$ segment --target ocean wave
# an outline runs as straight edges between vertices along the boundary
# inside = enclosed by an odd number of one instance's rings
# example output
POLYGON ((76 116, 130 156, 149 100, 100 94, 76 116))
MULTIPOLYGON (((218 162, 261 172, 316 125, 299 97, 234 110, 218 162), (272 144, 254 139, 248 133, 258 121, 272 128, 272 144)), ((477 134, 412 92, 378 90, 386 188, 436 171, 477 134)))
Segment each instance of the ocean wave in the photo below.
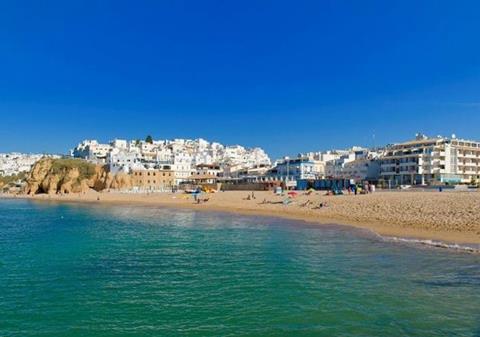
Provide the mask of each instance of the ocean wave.
POLYGON ((381 238, 387 241, 390 241, 404 243, 413 244, 445 249, 454 250, 458 251, 471 253, 480 254, 480 245, 472 245, 464 244, 450 243, 428 239, 419 239, 398 237, 386 236, 381 236, 381 238))

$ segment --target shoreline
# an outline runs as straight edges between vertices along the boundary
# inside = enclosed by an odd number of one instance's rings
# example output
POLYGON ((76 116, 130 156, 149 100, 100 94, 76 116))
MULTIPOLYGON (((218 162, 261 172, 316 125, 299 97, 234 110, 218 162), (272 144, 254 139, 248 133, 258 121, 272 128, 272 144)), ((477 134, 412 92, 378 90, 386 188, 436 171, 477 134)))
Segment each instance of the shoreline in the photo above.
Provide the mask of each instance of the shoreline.
MULTIPOLYGON (((251 216, 262 216, 304 221, 310 224, 324 225, 329 224, 359 228, 368 230, 388 240, 399 241, 420 241, 434 245, 478 245, 480 250, 480 222, 471 230, 446 230, 441 228, 433 222, 436 228, 430 228, 421 222, 416 224, 409 219, 408 214, 412 217, 419 216, 412 210, 405 209, 405 214, 390 213, 392 221, 388 222, 379 220, 386 215, 377 216, 385 212, 381 210, 376 214, 369 214, 367 209, 366 217, 360 216, 358 210, 354 210, 353 206, 359 203, 363 203, 370 207, 378 207, 378 200, 392 198, 388 195, 408 201, 412 197, 406 192, 378 192, 371 196, 362 196, 325 197, 319 194, 312 196, 302 196, 295 198, 296 204, 286 206, 279 204, 271 204, 261 205, 260 200, 268 198, 278 200, 271 192, 255 192, 257 200, 244 200, 244 196, 252 192, 244 191, 235 192, 221 192, 201 196, 212 199, 205 203, 196 204, 191 196, 179 193, 132 194, 115 192, 59 195, 47 195, 43 194, 32 196, 23 195, 13 196, 0 196, 4 198, 62 202, 71 202, 120 205, 143 205, 189 209, 203 211, 214 211, 251 216), (327 202, 329 206, 323 209, 301 208, 300 203, 311 199, 327 202), (399 222, 406 213, 405 223, 399 222), (342 203, 346 204, 347 213, 343 212, 345 207, 342 203)), ((458 193, 440 194, 441 198, 458 198, 458 193)), ((422 193, 414 192, 429 200, 431 193, 427 195, 422 193)), ((474 198, 480 200, 480 195, 475 194, 474 198)), ((466 219, 465 223, 469 224, 472 220, 466 219)))

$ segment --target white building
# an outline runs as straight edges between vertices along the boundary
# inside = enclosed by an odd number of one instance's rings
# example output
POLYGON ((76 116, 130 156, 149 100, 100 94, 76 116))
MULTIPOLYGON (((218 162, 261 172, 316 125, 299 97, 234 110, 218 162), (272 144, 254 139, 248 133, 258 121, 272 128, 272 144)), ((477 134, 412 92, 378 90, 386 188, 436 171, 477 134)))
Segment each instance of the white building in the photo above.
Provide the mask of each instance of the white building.
POLYGON ((345 174, 345 166, 349 163, 356 161, 360 159, 364 159, 368 158, 370 153, 368 149, 356 146, 348 150, 336 151, 335 159, 327 161, 325 165, 325 177, 330 178, 348 178, 345 174))
POLYGON ((128 144, 127 140, 115 139, 109 144, 113 147, 112 148, 123 150, 127 150, 128 148, 128 144))
POLYGON ((274 167, 270 169, 267 173, 267 178, 272 178, 275 180, 287 182, 295 182, 299 180, 312 180, 317 178, 314 172, 314 163, 307 158, 291 158, 285 157, 284 159, 276 161, 274 167))
POLYGON ((219 177, 222 175, 222 171, 220 165, 216 164, 200 164, 196 166, 195 174, 193 175, 204 176, 208 175, 212 176, 219 177))
POLYGON ((110 172, 114 174, 121 172, 126 173, 130 173, 132 169, 140 164, 140 155, 136 152, 131 152, 121 149, 115 149, 109 153, 107 160, 109 167, 110 172))
POLYGON ((99 163, 106 163, 107 156, 112 149, 112 145, 108 144, 101 144, 97 142, 99 141, 93 140, 84 140, 75 147, 71 152, 72 156, 76 158, 81 158, 92 162, 99 163))
POLYGON ((172 168, 173 173, 174 171, 175 180, 175 184, 177 185, 186 180, 195 173, 195 169, 193 167, 193 157, 187 153, 180 152, 176 154, 175 153, 172 168))
POLYGON ((313 163, 313 171, 317 179, 321 179, 325 178, 326 174, 326 167, 328 163, 340 159, 344 155, 348 154, 348 151, 334 150, 335 151, 317 152, 311 152, 298 155, 298 158, 304 158, 313 163))
POLYGON ((421 134, 417 134, 414 140, 388 146, 385 152, 381 158, 381 178, 391 185, 397 185, 406 184, 410 185, 442 183, 468 183, 480 179, 480 142, 469 140, 457 139, 454 134, 451 138, 440 137, 428 137, 421 134))
POLYGON ((345 163, 342 169, 339 173, 335 178, 352 179, 356 182, 361 182, 366 181, 375 182, 379 179, 380 173, 380 161, 376 159, 363 158, 345 163))
POLYGON ((95 140, 86 140, 77 145, 72 151, 72 156, 98 163, 107 163, 113 172, 127 172, 131 170, 130 163, 135 162, 143 164, 149 167, 154 167, 158 165, 170 165, 174 174, 176 185, 185 180, 197 171, 197 165, 217 165, 223 173, 224 167, 231 166, 246 169, 262 166, 270 166, 270 157, 260 148, 246 148, 240 145, 226 146, 216 142, 211 143, 201 138, 194 140, 189 139, 155 140, 151 143, 144 141, 129 141, 118 139, 113 140, 110 144, 101 144, 95 140))
POLYGON ((54 158, 58 158, 61 156, 52 155, 34 154, 12 153, 0 153, 0 176, 8 176, 17 175, 20 173, 29 172, 34 164, 39 160, 45 157, 54 158))

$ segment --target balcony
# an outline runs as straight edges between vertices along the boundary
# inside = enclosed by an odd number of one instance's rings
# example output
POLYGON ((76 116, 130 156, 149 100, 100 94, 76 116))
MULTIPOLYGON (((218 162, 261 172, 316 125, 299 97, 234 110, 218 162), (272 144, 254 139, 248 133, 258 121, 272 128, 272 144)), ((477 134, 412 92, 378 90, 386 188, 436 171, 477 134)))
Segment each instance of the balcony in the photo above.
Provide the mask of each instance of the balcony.
POLYGON ((465 171, 464 174, 471 175, 476 175, 479 173, 475 171, 465 171))
POLYGON ((431 156, 434 157, 445 157, 446 153, 443 151, 435 151, 431 153, 431 156))
POLYGON ((399 166, 416 166, 420 164, 416 161, 409 161, 407 162, 401 162, 400 161, 399 166))
POLYGON ((403 170, 398 173, 404 175, 419 174, 418 170, 403 170))

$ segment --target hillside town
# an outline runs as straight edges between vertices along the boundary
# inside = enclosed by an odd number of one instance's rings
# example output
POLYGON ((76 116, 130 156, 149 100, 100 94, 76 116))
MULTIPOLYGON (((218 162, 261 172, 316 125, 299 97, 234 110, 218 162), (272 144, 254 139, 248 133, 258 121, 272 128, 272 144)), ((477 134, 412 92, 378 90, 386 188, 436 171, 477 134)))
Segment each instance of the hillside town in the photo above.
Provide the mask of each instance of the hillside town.
POLYGON ((32 167, 36 162, 42 158, 46 157, 55 158, 61 158, 57 155, 33 154, 26 154, 13 152, 11 153, 0 153, 0 176, 14 176, 23 173, 29 172, 32 167))
MULTIPOLYGON (((313 189, 345 188, 352 184, 360 184, 366 182, 385 188, 393 188, 401 186, 421 186, 467 184, 476 184, 480 176, 480 142, 460 139, 453 135, 449 138, 438 136, 433 138, 418 133, 412 140, 373 149, 356 146, 349 149, 301 153, 294 157, 285 157, 273 162, 264 150, 258 147, 248 148, 238 145, 229 146, 201 139, 192 140, 188 139, 156 140, 149 136, 144 140, 128 140, 116 139, 108 143, 101 143, 96 140, 84 140, 71 150, 70 157, 82 159, 95 164, 104 166, 114 175, 120 173, 133 177, 133 188, 138 191, 169 191, 180 188, 189 188, 193 186, 209 186, 214 189, 221 184, 221 188, 227 190, 267 190, 279 186, 292 189, 313 189)), ((11 153, 0 155, 0 176, 12 176, 29 171, 34 163, 45 155, 11 153)))

